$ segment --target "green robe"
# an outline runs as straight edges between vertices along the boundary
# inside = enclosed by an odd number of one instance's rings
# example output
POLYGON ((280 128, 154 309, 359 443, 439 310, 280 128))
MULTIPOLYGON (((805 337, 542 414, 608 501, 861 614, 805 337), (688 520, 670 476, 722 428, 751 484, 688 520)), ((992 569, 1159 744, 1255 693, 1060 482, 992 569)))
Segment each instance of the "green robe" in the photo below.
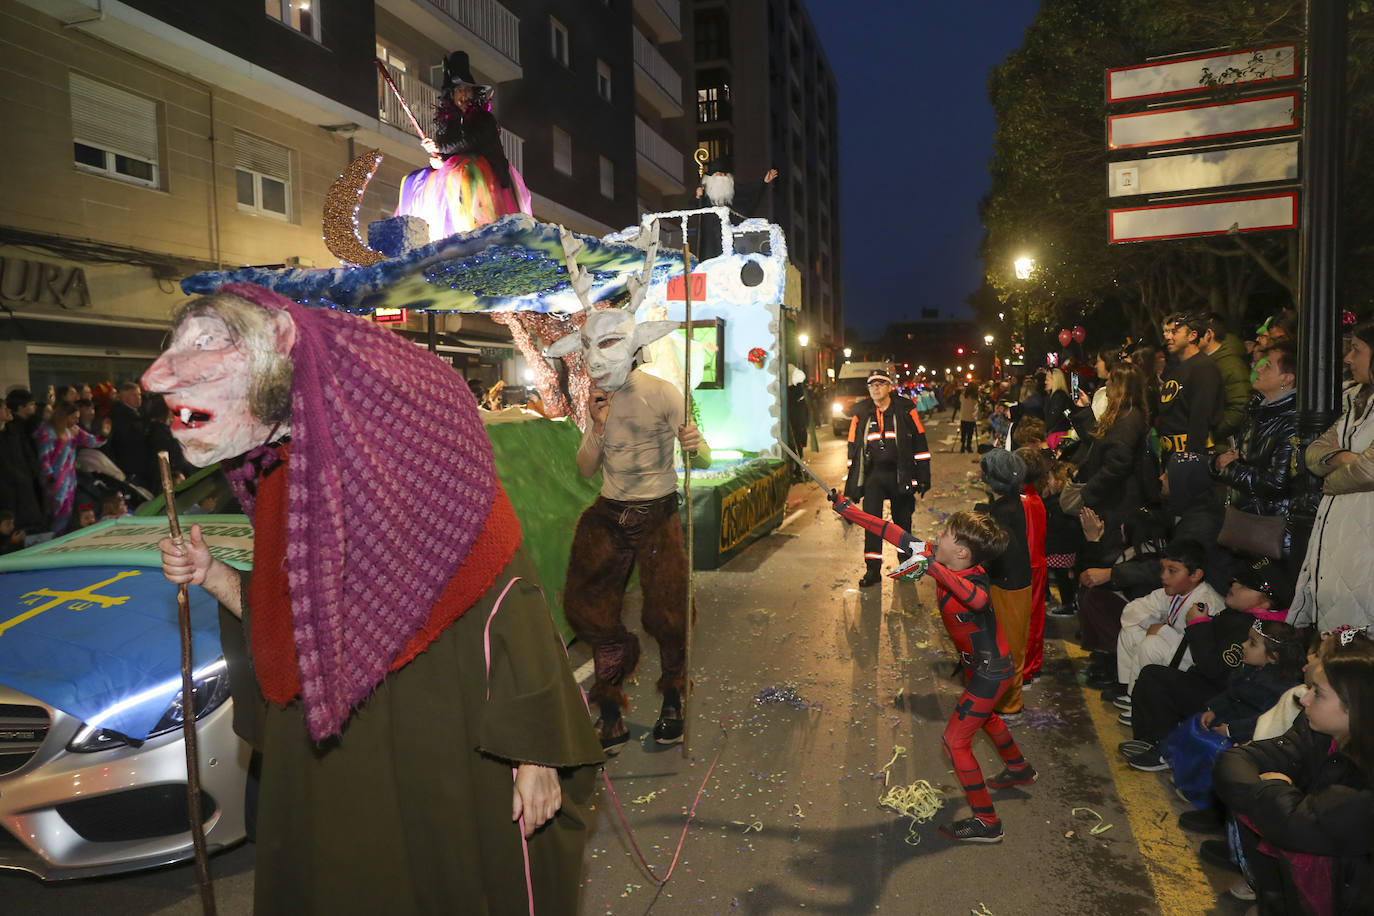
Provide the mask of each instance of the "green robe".
POLYGON ((255 913, 397 916, 404 914, 526 914, 528 905, 518 825, 512 822, 513 761, 560 767, 563 808, 528 843, 537 915, 575 914, 587 828, 586 810, 603 756, 529 559, 521 548, 486 595, 413 661, 389 676, 353 714, 340 736, 318 745, 310 739, 299 702, 283 708, 264 702, 243 645, 250 610, 245 603, 243 624, 233 618, 222 633, 234 691, 236 730, 263 755, 258 808, 255 913), (488 700, 482 632, 499 593, 512 576, 522 577, 507 594, 491 625, 491 696, 488 700))

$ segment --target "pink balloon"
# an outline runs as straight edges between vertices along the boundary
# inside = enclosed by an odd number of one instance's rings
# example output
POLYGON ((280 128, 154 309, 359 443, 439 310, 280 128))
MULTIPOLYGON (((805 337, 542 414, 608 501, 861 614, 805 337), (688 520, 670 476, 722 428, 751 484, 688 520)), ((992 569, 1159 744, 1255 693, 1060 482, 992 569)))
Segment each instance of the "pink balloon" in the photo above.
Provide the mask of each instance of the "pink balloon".
POLYGON ((1083 343, 1086 337, 1086 331, 1084 327, 1079 324, 1072 329, 1072 336, 1073 340, 1079 343, 1083 343))
POLYGON ((1063 347, 1067 347, 1070 343, 1073 337, 1072 333, 1067 329, 1061 329, 1058 334, 1059 341, 1063 347))

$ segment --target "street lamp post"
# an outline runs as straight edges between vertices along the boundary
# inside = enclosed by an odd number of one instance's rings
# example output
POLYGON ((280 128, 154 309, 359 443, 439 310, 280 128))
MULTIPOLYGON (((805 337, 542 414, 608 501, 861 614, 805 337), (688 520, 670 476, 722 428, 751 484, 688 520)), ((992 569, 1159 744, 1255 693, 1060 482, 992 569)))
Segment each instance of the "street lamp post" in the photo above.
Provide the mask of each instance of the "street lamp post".
MULTIPOLYGON (((1022 328, 1023 370, 1029 367, 1029 311, 1028 306, 1023 300, 1022 305, 1022 328)), ((1024 255, 1015 259, 1013 264, 1017 280, 1027 280, 1031 277, 1035 267, 1034 258, 1024 255)))
POLYGON ((993 377, 996 365, 997 356, 993 347, 995 336, 989 333, 984 335, 984 342, 989 354, 989 371, 988 376, 990 380, 993 377))

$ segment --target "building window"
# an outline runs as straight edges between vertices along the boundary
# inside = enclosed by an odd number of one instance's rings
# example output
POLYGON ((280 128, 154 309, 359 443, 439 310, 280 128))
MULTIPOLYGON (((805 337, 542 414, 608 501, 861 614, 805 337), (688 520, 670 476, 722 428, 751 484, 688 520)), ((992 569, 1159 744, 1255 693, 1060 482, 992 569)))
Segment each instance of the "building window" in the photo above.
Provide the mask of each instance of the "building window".
POLYGON ((605 101, 610 102, 612 98, 611 67, 604 61, 599 59, 597 61, 597 92, 605 101))
POLYGON ((259 215, 284 220, 290 218, 290 150, 278 144, 235 130, 234 135, 234 152, 236 175, 236 192, 238 209, 259 215))
POLYGON ((600 156, 600 186, 601 194, 605 197, 613 200, 615 196, 614 165, 613 162, 604 156, 600 156))
POLYGON ((72 73, 69 78, 74 155, 74 161, 78 168, 120 180, 149 187, 159 187, 157 106, 155 102, 72 73))
POLYGON ((569 35, 567 27, 551 15, 550 20, 550 29, 551 51, 553 57, 566 67, 570 66, 569 35))
POLYGON ((698 12, 695 17, 694 39, 695 43, 695 59, 701 61, 724 59, 729 59, 729 43, 728 10, 718 8, 698 12))
POLYGON ((321 0, 265 0, 265 10, 268 17, 311 38, 316 42, 320 42, 320 21, 318 6, 321 0))
POLYGON ((569 176, 573 175, 572 160, 572 145, 570 135, 557 127, 553 127, 553 164, 556 171, 569 176))
POLYGON ((729 158, 732 154, 732 146, 731 137, 728 133, 712 134, 703 133, 699 137, 697 145, 699 149, 705 149, 707 156, 707 164, 717 161, 723 158, 729 158))
POLYGON ((722 69, 705 69, 698 73, 697 103, 698 109, 697 117, 698 123, 711 123, 731 120, 730 90, 727 73, 722 69))

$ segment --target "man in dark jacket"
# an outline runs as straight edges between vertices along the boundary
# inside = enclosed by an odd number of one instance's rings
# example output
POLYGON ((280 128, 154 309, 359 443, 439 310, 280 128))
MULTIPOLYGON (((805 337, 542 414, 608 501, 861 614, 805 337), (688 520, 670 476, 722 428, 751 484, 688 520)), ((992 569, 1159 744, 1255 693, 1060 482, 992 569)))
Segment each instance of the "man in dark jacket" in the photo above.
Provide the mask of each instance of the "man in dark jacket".
POLYGON ((144 480, 146 468, 151 464, 147 441, 147 423, 140 410, 142 403, 142 389, 137 382, 126 382, 119 386, 118 395, 110 410, 111 432, 105 450, 109 457, 131 482, 155 490, 160 487, 160 482, 144 480))
POLYGON ((1218 442, 1241 435, 1245 425, 1247 408, 1251 395, 1251 375, 1242 343, 1236 335, 1227 331, 1224 318, 1217 313, 1209 313, 1205 318, 1205 327, 1199 341, 1200 350, 1211 359, 1219 371, 1223 386, 1223 405, 1221 417, 1213 433, 1213 438, 1218 442))
POLYGON ((44 491, 41 481, 41 470, 29 422, 35 411, 35 405, 31 394, 26 389, 14 389, 0 404, 0 507, 14 511, 14 527, 31 535, 47 530, 43 508, 44 491))
MULTIPOLYGON (((878 518, 882 517, 884 500, 889 503, 892 522, 904 530, 911 530, 916 494, 924 494, 930 487, 930 452, 919 413, 910 399, 892 394, 892 379, 886 371, 876 370, 867 377, 870 400, 856 404, 851 421, 848 442, 848 468, 844 496, 861 504, 862 511, 878 518)), ((865 574, 859 582, 861 588, 879 583, 882 563, 882 540, 877 534, 865 533, 865 574)), ((908 556, 898 556, 903 562, 908 556)))
POLYGON ((1165 368, 1161 380, 1158 428, 1163 452, 1207 452, 1211 444, 1211 434, 1221 419, 1225 402, 1222 378, 1216 364, 1199 349, 1199 340, 1206 321, 1194 315, 1179 312, 1164 321, 1164 337, 1171 361, 1165 368))

